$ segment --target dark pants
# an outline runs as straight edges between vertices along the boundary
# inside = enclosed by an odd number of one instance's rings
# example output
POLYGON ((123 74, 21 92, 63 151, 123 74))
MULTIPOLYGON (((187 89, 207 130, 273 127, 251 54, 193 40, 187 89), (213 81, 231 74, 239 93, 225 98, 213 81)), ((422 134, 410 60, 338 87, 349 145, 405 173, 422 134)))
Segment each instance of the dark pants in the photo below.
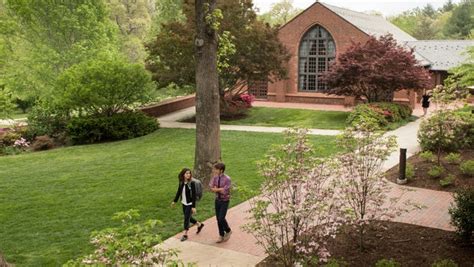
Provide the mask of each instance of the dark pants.
POLYGON ((192 224, 196 224, 197 222, 192 216, 192 207, 191 205, 187 206, 185 205, 181 205, 183 206, 184 222, 184 229, 186 230, 190 229, 189 228, 190 221, 192 224))
POLYGON ((215 205, 216 217, 218 225, 219 233, 220 236, 224 236, 224 234, 230 232, 231 230, 225 218, 228 209, 229 201, 221 201, 216 199, 215 201, 215 205))

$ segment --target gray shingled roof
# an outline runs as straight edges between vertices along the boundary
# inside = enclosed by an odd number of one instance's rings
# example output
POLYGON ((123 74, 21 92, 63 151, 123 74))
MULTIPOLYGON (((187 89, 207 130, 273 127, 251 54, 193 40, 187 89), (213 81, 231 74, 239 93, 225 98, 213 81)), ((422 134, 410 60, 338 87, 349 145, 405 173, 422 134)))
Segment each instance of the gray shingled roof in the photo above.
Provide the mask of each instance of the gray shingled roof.
POLYGON ((446 71, 454 67, 458 66, 467 60, 468 56, 465 52, 466 52, 468 47, 474 46, 474 40, 421 40, 419 41, 412 41, 406 42, 406 45, 414 49, 416 53, 422 56, 422 57, 430 62, 430 70, 446 71))
POLYGON ((408 41, 416 41, 416 39, 389 22, 382 17, 375 15, 371 15, 342 8, 319 2, 321 4, 346 20, 368 35, 372 35, 376 37, 382 36, 390 33, 398 43, 402 43, 408 41))

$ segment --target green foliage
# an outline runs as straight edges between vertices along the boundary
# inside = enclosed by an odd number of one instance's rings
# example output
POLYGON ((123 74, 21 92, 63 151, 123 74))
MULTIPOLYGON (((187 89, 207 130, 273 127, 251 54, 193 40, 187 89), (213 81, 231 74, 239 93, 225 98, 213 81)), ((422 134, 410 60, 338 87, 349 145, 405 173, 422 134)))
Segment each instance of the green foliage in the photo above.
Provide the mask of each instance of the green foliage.
MULTIPOLYGON (((217 1, 217 9, 221 10, 223 18, 218 33, 220 37, 219 48, 219 67, 220 71, 219 82, 221 93, 225 89, 234 87, 240 81, 245 83, 251 80, 262 80, 266 81, 271 77, 277 79, 286 77, 286 70, 284 66, 289 57, 286 50, 277 38, 278 30, 270 27, 258 20, 251 0, 243 1, 217 1)), ((194 1, 185 1, 182 11, 187 18, 183 21, 172 21, 163 25, 155 39, 146 44, 149 53, 147 61, 147 69, 153 73, 153 79, 162 87, 172 82, 181 85, 195 85, 195 72, 194 37, 196 33, 194 18, 194 1)))
POLYGON ((414 178, 415 176, 415 170, 413 165, 409 163, 407 163, 406 167, 406 171, 405 175, 408 180, 410 180, 414 178))
POLYGON ((458 266, 453 260, 449 259, 444 259, 442 260, 438 260, 434 262, 431 266, 432 267, 458 267, 458 266))
POLYGON ((433 165, 430 169, 427 174, 431 177, 434 178, 439 178, 444 173, 445 169, 441 166, 437 165, 433 165))
POLYGON ((148 100, 152 86, 150 77, 144 68, 138 64, 129 64, 119 59, 110 58, 96 59, 78 64, 65 71, 58 79, 57 87, 61 94, 57 103, 66 110, 79 112, 81 114, 100 114, 111 115, 124 110, 128 110, 142 104, 148 100))
POLYGON ((178 263, 174 259, 178 254, 177 249, 172 249, 154 248, 163 241, 162 240, 159 231, 159 227, 162 226, 162 222, 158 220, 151 220, 141 223, 136 222, 140 215, 138 210, 133 209, 123 212, 118 212, 111 218, 121 222, 120 227, 110 228, 94 232, 92 234, 90 243, 94 245, 95 249, 94 253, 79 259, 68 262, 66 265, 89 265, 93 266, 102 265, 142 265, 146 266, 151 265, 155 265, 166 266, 172 263, 178 263))
POLYGON ((457 232, 462 239, 468 243, 471 239, 473 234, 474 228, 474 187, 466 187, 459 190, 455 192, 454 197, 454 205, 450 206, 449 212, 451 216, 451 222, 455 227, 457 232))
POLYGON ((418 134, 418 139, 423 150, 428 150, 438 152, 444 151, 446 152, 474 147, 474 115, 467 113, 462 113, 450 111, 446 111, 444 112, 439 112, 421 122, 418 134))
POLYGON ((452 174, 447 175, 445 178, 444 178, 439 181, 440 186, 445 187, 452 185, 455 181, 456 177, 452 174))
POLYGON ((445 158, 446 161, 450 164, 459 164, 461 161, 461 155, 458 153, 449 153, 445 158))
POLYGON ((323 266, 326 267, 346 267, 350 265, 345 261, 342 259, 336 259, 332 258, 323 266))
POLYGON ((474 175, 474 160, 468 160, 461 163, 460 168, 461 171, 464 175, 473 177, 474 175))
POLYGON ((150 103, 158 103, 168 99, 189 95, 195 93, 195 87, 189 85, 179 86, 175 83, 171 83, 166 86, 155 90, 151 91, 150 103))
POLYGON ((15 106, 13 103, 12 95, 9 91, 9 90, 4 88, 0 84, 0 119, 3 118, 9 118, 13 112, 15 106))
POLYGON ((271 5, 271 9, 267 12, 259 15, 259 19, 273 26, 282 26, 294 17, 299 14, 302 10, 294 7, 293 4, 293 0, 280 0, 280 1, 271 5))
POLYGON ((36 104, 32 109, 28 115, 28 131, 27 135, 28 139, 33 140, 37 136, 43 136, 45 135, 53 137, 57 137, 63 135, 65 132, 67 123, 70 117, 67 112, 57 107, 47 103, 46 101, 41 101, 36 104))
POLYGON ((354 126, 368 123, 382 129, 388 127, 390 123, 399 123, 410 118, 412 113, 412 109, 408 106, 400 104, 395 103, 381 102, 374 102, 376 103, 363 104, 357 105, 353 111, 350 114, 347 120, 347 124, 354 126))
POLYGON ((452 15, 448 20, 443 31, 444 34, 451 37, 455 39, 469 39, 472 29, 474 29, 474 17, 471 15, 474 14, 474 2, 471 0, 463 0, 460 4, 453 9, 452 15))
POLYGON ((446 86, 455 88, 457 89, 461 87, 466 87, 471 86, 474 82, 474 47, 470 47, 466 52, 468 56, 465 62, 459 66, 449 70, 449 75, 445 82, 446 86))
POLYGON ((128 139, 146 135, 158 129, 158 124, 155 118, 150 117, 140 112, 122 112, 110 116, 96 115, 72 118, 68 123, 67 128, 67 133, 71 140, 75 144, 83 144, 128 139))
POLYGON ((86 1, 66 0, 62 1, 32 0, 19 1, 15 0, 7 0, 5 4, 5 12, 0 15, 0 31, 6 28, 7 35, 0 35, 0 48, 7 51, 2 80, 7 87, 23 98, 31 96, 37 98, 42 95, 50 95, 54 87, 55 81, 62 71, 80 62, 95 57, 102 52, 116 51, 115 33, 112 25, 109 21, 105 1, 86 1))
POLYGON ((402 265, 393 259, 382 259, 378 261, 377 261, 375 265, 377 267, 399 267, 402 265))

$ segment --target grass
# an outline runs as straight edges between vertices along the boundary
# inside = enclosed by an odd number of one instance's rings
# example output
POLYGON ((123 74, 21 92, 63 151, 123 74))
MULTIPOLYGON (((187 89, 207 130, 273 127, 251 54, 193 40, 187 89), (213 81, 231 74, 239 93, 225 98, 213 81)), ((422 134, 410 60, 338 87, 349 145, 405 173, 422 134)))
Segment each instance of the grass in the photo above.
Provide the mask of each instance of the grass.
MULTIPOLYGON (((164 239, 181 231, 182 216, 180 207, 170 208, 170 203, 174 196, 177 184, 177 174, 182 167, 192 166, 194 158, 194 146, 195 134, 194 130, 178 129, 161 129, 147 136, 131 140, 110 143, 62 148, 49 151, 23 154, 14 156, 0 157, 0 249, 8 261, 19 266, 43 266, 60 265, 68 260, 90 253, 93 248, 88 244, 90 232, 118 225, 110 219, 113 213, 133 208, 141 210, 142 220, 159 219, 164 222, 162 233, 164 239)), ((262 179, 257 175, 256 161, 260 160, 272 144, 281 143, 283 139, 281 134, 272 134, 223 131, 222 136, 222 156, 227 165, 227 172, 236 184, 257 188, 262 179)), ((320 155, 326 156, 336 151, 335 137, 313 136, 309 139, 314 143, 320 155)), ((197 217, 202 220, 213 216, 213 197, 207 192, 199 204, 197 217)), ((235 205, 244 200, 236 194, 230 204, 235 205)))
POLYGON ((20 119, 27 118, 28 114, 29 113, 24 113, 20 110, 18 110, 14 111, 11 115, 10 118, 0 118, 1 119, 20 119))
POLYGON ((333 129, 338 130, 346 128, 346 120, 350 112, 332 111, 322 111, 314 110, 292 109, 271 108, 261 107, 254 107, 249 110, 248 116, 242 119, 229 121, 221 121, 222 124, 239 125, 271 126, 288 127, 296 127, 320 129, 333 129))

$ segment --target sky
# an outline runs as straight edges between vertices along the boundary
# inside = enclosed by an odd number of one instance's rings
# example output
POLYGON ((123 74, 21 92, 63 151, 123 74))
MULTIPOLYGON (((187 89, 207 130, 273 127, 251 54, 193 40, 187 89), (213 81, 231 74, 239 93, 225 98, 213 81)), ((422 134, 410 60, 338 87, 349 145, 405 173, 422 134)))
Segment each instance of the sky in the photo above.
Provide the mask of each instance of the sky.
MULTIPOLYGON (((340 7, 362 12, 367 11, 380 11, 385 17, 395 15, 416 7, 423 7, 429 3, 436 9, 442 6, 448 0, 433 0, 429 1, 423 0, 403 0, 399 1, 383 0, 323 0, 321 2, 340 7)), ((281 0, 253 0, 254 5, 260 10, 259 13, 263 13, 269 10, 272 4, 279 2, 281 0)), ((293 0, 293 6, 301 9, 305 9, 315 2, 315 0, 293 0)), ((461 0, 453 0, 454 3, 459 3, 461 0)))

